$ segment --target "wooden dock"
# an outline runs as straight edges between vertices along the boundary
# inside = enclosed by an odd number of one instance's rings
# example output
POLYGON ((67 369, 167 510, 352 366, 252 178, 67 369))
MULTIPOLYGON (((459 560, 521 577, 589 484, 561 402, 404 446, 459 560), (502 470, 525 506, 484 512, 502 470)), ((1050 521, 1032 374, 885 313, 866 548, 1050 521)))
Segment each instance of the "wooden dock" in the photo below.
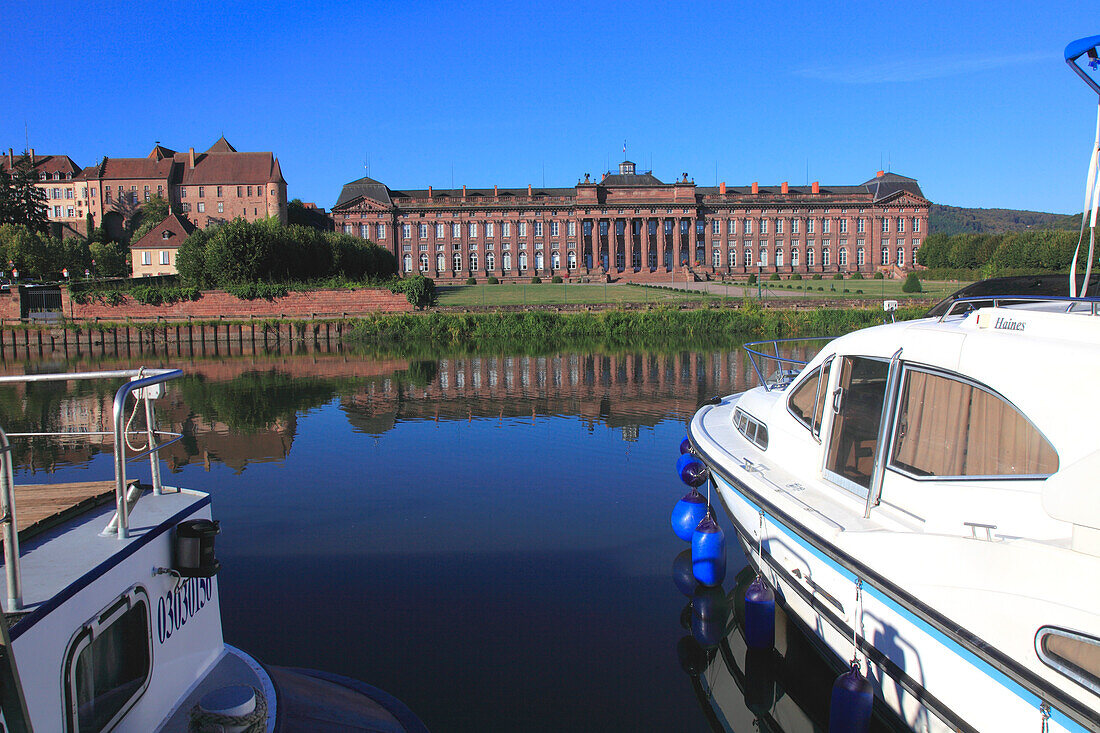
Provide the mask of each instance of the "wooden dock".
POLYGON ((20 539, 31 536, 94 507, 114 502, 115 484, 113 480, 47 484, 15 485, 15 510, 20 539))

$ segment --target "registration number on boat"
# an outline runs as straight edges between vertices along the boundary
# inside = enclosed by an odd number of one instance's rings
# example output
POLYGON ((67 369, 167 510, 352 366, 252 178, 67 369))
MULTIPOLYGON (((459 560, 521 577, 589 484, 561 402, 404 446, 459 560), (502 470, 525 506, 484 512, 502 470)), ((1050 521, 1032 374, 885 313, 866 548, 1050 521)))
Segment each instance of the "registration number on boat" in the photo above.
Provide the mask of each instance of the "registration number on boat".
POLYGON ((189 578, 159 598, 157 605, 157 625, 158 641, 162 644, 185 625, 188 620, 196 615, 211 600, 213 589, 213 580, 209 578, 189 578))

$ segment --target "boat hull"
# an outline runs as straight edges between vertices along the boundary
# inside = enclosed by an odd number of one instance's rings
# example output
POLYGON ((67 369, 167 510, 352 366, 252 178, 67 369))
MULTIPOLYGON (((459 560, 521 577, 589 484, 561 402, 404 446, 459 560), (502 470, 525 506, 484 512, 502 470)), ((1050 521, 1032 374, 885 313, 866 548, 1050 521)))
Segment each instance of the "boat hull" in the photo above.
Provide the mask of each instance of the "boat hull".
MULTIPOLYGON (((931 622, 898 603, 886 590, 852 571, 837 550, 797 525, 747 484, 711 468, 715 491, 735 525, 736 533, 748 559, 775 590, 780 603, 842 660, 854 657, 853 628, 858 628, 859 656, 879 698, 915 730, 932 732, 1043 729, 1042 700, 944 633, 931 622)), ((1089 730, 1055 709, 1046 722, 1049 731, 1080 731, 1089 730)))

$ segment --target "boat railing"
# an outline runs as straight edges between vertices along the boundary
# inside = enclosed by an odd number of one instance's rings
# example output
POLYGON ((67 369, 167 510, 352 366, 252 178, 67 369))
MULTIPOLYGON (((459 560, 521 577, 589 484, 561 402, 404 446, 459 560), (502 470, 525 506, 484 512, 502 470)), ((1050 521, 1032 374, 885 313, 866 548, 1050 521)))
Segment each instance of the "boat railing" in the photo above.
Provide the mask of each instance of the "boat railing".
POLYGON ((159 462, 159 451, 181 439, 181 433, 158 429, 154 401, 160 396, 164 383, 182 376, 180 369, 142 369, 0 376, 0 385, 51 382, 111 380, 126 379, 116 392, 113 401, 111 431, 6 432, 0 427, 0 521, 3 525, 4 558, 8 592, 8 612, 22 609, 22 587, 20 570, 18 527, 16 519, 14 464, 10 440, 14 438, 61 437, 86 439, 95 436, 113 436, 114 487, 116 511, 102 534, 125 539, 129 536, 129 513, 142 491, 135 486, 127 489, 126 462, 148 457, 150 462, 152 489, 157 496, 163 493, 159 462), (130 430, 129 426, 143 402, 145 417, 145 430, 130 430), (143 436, 145 444, 136 448, 129 443, 132 436, 143 436), (127 421, 127 400, 132 394, 137 398, 127 421))
POLYGON ((976 295, 959 297, 952 300, 947 309, 939 318, 940 322, 952 315, 964 315, 982 307, 1000 307, 1041 303, 1065 304, 1065 313, 1081 313, 1095 316, 1100 314, 1100 297, 1041 296, 1011 295, 976 295))
POLYGON ((808 344, 815 342, 824 343, 830 341, 833 337, 801 337, 797 338, 773 339, 746 343, 743 347, 749 356, 750 362, 761 384, 768 391, 785 389, 797 376, 809 360, 781 354, 781 349, 789 351, 792 346, 808 344), (775 363, 775 367, 768 368, 771 363, 775 363))

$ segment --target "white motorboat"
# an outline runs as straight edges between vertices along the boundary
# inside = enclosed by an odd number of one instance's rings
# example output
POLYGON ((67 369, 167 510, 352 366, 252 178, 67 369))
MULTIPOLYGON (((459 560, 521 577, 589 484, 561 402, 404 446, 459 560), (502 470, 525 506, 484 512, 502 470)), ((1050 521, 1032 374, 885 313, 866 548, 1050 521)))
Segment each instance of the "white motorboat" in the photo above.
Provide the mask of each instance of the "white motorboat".
POLYGON ((0 494, 4 548, 4 612, 0 617, 0 697, 4 731, 335 731, 425 731, 422 722, 398 700, 359 681, 321 671, 269 667, 223 641, 214 539, 220 528, 212 518, 210 497, 200 492, 162 485, 159 452, 181 436, 158 428, 154 406, 168 382, 182 372, 162 369, 0 377, 0 388, 11 389, 13 384, 50 381, 109 380, 122 383, 114 397, 111 431, 83 424, 62 435, 45 432, 0 434, 0 494), (106 481, 43 485, 15 485, 11 443, 44 437, 114 442, 114 477, 106 481), (128 462, 148 457, 148 485, 127 476, 128 462))

